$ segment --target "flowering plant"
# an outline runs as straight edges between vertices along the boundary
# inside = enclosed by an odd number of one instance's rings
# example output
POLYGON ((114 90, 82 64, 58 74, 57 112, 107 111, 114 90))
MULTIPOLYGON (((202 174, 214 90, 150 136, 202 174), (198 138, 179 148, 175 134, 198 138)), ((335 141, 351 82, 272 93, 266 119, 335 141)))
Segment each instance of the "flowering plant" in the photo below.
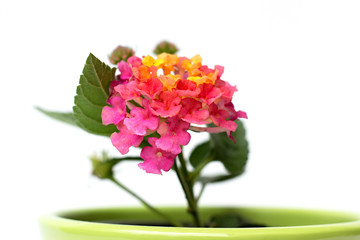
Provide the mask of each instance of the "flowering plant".
MULTIPOLYGON (((112 145, 125 157, 117 158, 112 158, 105 154, 91 157, 94 175, 102 179, 109 179, 139 200, 149 209, 162 216, 172 225, 179 226, 183 225, 172 217, 163 213, 148 203, 137 194, 114 178, 113 167, 118 163, 129 160, 139 160, 138 167, 148 173, 160 175, 172 169, 177 175, 185 194, 188 205, 188 211, 192 217, 194 226, 224 226, 223 216, 215 216, 210 223, 203 223, 198 207, 198 203, 206 185, 234 178, 242 174, 247 160, 248 146, 245 136, 245 130, 239 118, 248 118, 244 111, 236 111, 232 102, 233 95, 238 89, 221 78, 224 71, 224 67, 217 65, 212 68, 202 64, 202 59, 199 55, 189 58, 176 56, 177 48, 169 42, 161 42, 154 51, 158 57, 148 55, 141 58, 136 56, 131 48, 123 47, 116 48, 109 58, 111 63, 116 64, 118 68, 111 68, 100 61, 94 55, 90 54, 86 62, 75 97, 75 105, 72 113, 62 113, 39 110, 52 117, 78 126, 91 133, 99 135, 110 136, 112 145), (183 153, 183 146, 187 145, 191 138, 189 131, 198 132, 206 132, 210 133, 210 139, 195 147, 187 160, 183 153), (206 165, 215 160, 222 162, 228 173, 223 175, 211 176, 203 176, 202 171, 206 165), (127 156, 130 147, 137 147, 141 148, 140 156, 127 156), (194 186, 197 182, 202 185, 201 191, 195 195, 194 186), (120 73, 116 74, 117 69, 120 73)), ((241 223, 239 216, 226 216, 234 221, 226 221, 225 226, 237 226, 241 223)))

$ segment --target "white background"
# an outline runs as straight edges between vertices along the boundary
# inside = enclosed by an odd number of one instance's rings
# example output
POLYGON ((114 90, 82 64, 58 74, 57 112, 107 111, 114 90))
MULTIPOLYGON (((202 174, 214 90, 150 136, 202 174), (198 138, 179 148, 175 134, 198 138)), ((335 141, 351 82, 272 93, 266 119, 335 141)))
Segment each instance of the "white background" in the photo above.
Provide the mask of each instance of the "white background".
MULTIPOLYGON (((89 51, 108 64, 107 55, 118 45, 126 45, 134 48, 139 56, 148 54, 159 41, 165 39, 175 42, 181 50, 178 54, 190 57, 198 53, 202 55, 204 64, 226 66, 223 78, 239 88, 234 100, 237 109, 247 111, 249 118, 246 122, 251 152, 246 174, 233 181, 208 187, 200 204, 209 205, 237 205, 286 206, 344 210, 360 212, 360 194, 358 190, 360 181, 360 115, 359 111, 360 103, 360 1, 123 1, 88 1, 0 1, 0 61, 1 85, 0 89, 1 107, 0 217, 2 233, 18 229, 12 239, 40 239, 36 220, 42 214, 62 209, 93 206, 140 205, 135 200, 109 182, 98 180, 90 176, 90 164, 87 157, 104 149, 116 156, 109 139, 88 134, 79 129, 51 120, 33 109, 37 105, 51 110, 70 111, 79 77, 89 51)), ((158 176, 146 174, 134 164, 122 164, 117 170, 119 179, 156 205, 184 205, 185 201, 174 173, 158 176)), ((207 135, 195 136, 192 143, 202 141, 207 135)), ((215 165, 207 171, 216 171, 222 165, 215 165)))

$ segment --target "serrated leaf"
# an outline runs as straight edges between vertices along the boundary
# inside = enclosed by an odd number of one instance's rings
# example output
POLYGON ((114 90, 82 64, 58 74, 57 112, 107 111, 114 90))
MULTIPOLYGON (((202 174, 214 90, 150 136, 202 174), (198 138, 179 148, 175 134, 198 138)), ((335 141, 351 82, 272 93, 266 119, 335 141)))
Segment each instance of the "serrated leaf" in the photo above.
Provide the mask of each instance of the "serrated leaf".
POLYGON ((208 158, 209 158, 212 153, 212 150, 210 141, 206 141, 196 146, 192 152, 191 152, 189 160, 192 166, 195 168, 197 167, 208 158))
POLYGON ((226 133, 210 134, 213 145, 215 152, 215 159, 221 161, 228 172, 237 174, 235 173, 243 172, 247 162, 249 150, 248 146, 248 142, 246 138, 246 134, 245 129, 241 121, 237 120, 236 122, 238 126, 235 132, 231 133, 235 140, 237 142, 235 143, 228 137, 226 133))
POLYGON ((46 115, 52 118, 65 123, 76 126, 76 121, 74 117, 72 112, 63 112, 49 111, 39 107, 36 107, 34 108, 46 115))
POLYGON ((83 69, 83 73, 80 77, 80 81, 76 91, 77 95, 75 97, 75 105, 73 108, 73 113, 76 120, 76 124, 88 132, 99 135, 109 136, 116 131, 115 125, 110 125, 106 126, 102 124, 101 116, 102 108, 107 105, 107 100, 109 96, 109 84, 114 80, 116 68, 111 68, 99 60, 94 55, 90 54, 83 69))

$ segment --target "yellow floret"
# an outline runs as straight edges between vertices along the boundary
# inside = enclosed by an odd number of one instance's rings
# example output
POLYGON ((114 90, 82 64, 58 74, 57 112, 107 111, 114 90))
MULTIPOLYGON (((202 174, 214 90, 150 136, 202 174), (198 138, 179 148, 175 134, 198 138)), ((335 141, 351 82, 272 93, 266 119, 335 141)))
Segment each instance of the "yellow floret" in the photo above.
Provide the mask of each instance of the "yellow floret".
POLYGON ((154 65, 155 63, 155 59, 149 55, 148 55, 142 59, 142 63, 147 66, 150 67, 154 65))
POLYGON ((165 76, 160 74, 159 79, 162 83, 164 87, 164 90, 170 90, 176 87, 176 83, 180 78, 180 76, 179 75, 175 75, 169 74, 165 76))
POLYGON ((192 64, 195 65, 200 64, 201 66, 202 60, 202 59, 200 55, 198 54, 193 57, 191 59, 192 64))

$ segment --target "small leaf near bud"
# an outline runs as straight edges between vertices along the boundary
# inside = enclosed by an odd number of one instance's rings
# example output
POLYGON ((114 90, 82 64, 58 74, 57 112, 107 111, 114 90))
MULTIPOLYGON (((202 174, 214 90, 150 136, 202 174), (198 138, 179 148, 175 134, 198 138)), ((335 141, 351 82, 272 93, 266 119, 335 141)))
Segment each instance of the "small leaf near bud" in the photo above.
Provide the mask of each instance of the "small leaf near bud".
POLYGON ((160 53, 164 53, 175 54, 177 51, 178 53, 178 48, 172 43, 167 41, 163 41, 156 45, 156 46, 153 52, 157 55, 162 54, 160 53))
POLYGON ((135 54, 134 50, 128 47, 122 46, 118 46, 111 54, 109 57, 110 62, 115 65, 120 62, 123 61, 127 61, 127 59, 135 54))

